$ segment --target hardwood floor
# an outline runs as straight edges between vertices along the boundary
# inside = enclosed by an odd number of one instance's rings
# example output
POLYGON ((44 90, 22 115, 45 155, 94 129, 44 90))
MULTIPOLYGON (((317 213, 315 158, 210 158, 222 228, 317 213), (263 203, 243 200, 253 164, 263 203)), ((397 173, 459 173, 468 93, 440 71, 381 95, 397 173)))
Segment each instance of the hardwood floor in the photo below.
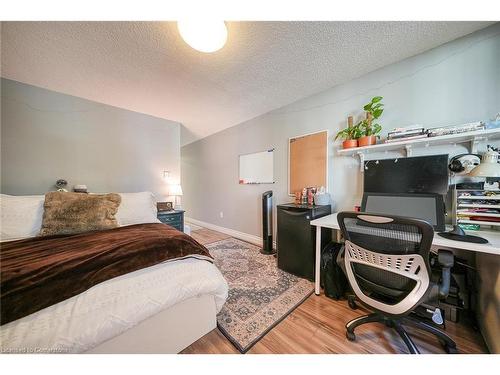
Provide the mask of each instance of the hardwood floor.
POLYGON ((215 242, 225 239, 230 238, 230 236, 222 233, 207 229, 203 228, 202 229, 196 230, 191 232, 191 236, 195 239, 200 243, 204 245, 215 242))
MULTIPOLYGON (((328 298, 323 295, 317 297, 313 294, 250 349, 248 353, 286 354, 305 353, 407 353, 407 348, 394 330, 377 323, 363 325, 356 329, 356 342, 349 342, 345 336, 345 324, 352 319, 370 312, 362 307, 356 310, 350 309, 345 300, 337 301, 328 298)), ((459 353, 486 353, 487 349, 480 334, 467 325, 447 322, 445 331, 456 341, 459 353)), ((240 353, 222 334, 219 330, 215 329, 185 349, 181 353, 198 354, 209 353, 213 354, 240 353)), ((436 337, 421 331, 408 328, 407 330, 422 353, 445 353, 436 337)), ((192 233, 194 238, 205 244, 230 237, 207 229, 203 229, 192 233)))

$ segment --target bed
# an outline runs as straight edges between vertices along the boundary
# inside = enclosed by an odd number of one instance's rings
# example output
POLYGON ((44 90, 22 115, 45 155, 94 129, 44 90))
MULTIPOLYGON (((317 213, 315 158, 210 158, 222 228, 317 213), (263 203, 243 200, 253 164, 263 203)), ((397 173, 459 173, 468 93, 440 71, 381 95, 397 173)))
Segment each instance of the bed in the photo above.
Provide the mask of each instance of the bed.
MULTIPOLYGON (((15 306, 7 312, 2 305, 2 324, 0 328, 1 351, 5 353, 177 353, 216 327, 216 316, 227 298, 228 290, 227 284, 220 272, 203 252, 203 247, 196 247, 193 254, 186 253, 186 244, 196 242, 191 237, 160 224, 155 219, 154 223, 130 224, 106 231, 117 237, 112 251, 104 247, 89 254, 85 243, 88 233, 72 239, 67 236, 53 236, 43 241, 36 238, 2 243, 2 254, 10 254, 11 258, 2 256, 6 264, 5 279, 9 278, 11 284, 2 289, 2 302, 7 301, 7 306, 15 306), (150 243, 153 235, 148 234, 147 229, 156 233, 172 231, 177 245, 171 247, 171 254, 162 258, 162 246, 146 249, 148 256, 131 270, 128 262, 123 262, 117 274, 109 265, 117 266, 116 256, 110 258, 102 255, 122 251, 135 252, 137 242, 123 245, 119 239, 128 231, 146 233, 139 244, 150 243), (19 257, 37 265, 32 270, 20 272, 25 279, 22 283, 16 277, 12 277, 19 257), (33 282, 42 283, 48 292, 45 296, 33 290, 33 282), (38 267, 43 260, 57 257, 56 266, 38 267), (100 274, 110 272, 109 279, 101 280, 100 274), (77 284, 72 293, 66 290, 71 284, 77 284), (102 259, 86 269, 82 265, 102 259), (59 267, 59 276, 53 277, 53 269, 59 267), (61 274, 76 275, 68 278, 60 278, 61 274), (70 253, 81 254, 74 257, 66 258, 70 253), (94 267, 107 272, 93 272, 94 267), (60 255, 56 249, 62 247, 60 255), (34 278, 32 274, 43 275, 34 278)), ((95 241, 102 246, 106 233, 102 232, 96 233, 95 241)), ((2 206, 2 220, 7 219, 2 206)))

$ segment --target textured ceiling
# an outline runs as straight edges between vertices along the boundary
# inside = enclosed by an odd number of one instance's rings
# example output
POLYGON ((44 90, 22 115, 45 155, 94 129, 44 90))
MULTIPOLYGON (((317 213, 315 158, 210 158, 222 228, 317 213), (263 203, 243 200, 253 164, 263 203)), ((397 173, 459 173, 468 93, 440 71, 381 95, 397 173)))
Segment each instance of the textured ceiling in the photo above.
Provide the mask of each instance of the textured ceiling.
POLYGON ((492 23, 478 22, 228 22, 228 44, 217 53, 205 54, 191 49, 179 37, 175 23, 168 22, 2 22, 1 49, 2 77, 108 104, 180 122, 185 126, 184 143, 206 136, 302 98, 329 88, 379 68, 419 53, 487 26, 492 23))

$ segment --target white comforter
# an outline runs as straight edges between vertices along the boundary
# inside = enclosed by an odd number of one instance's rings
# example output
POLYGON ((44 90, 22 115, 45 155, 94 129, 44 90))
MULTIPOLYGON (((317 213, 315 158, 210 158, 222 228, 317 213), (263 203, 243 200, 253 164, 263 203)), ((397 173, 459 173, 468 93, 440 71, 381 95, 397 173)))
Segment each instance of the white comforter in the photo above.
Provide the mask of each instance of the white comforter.
POLYGON ((218 312, 227 298, 228 290, 227 283, 217 268, 207 261, 195 259, 184 259, 160 264, 137 271, 103 282, 76 296, 0 327, 1 348, 2 352, 29 353, 45 352, 54 353, 77 353, 86 351, 122 333, 148 318, 180 302, 196 296, 209 294, 214 296, 218 312))

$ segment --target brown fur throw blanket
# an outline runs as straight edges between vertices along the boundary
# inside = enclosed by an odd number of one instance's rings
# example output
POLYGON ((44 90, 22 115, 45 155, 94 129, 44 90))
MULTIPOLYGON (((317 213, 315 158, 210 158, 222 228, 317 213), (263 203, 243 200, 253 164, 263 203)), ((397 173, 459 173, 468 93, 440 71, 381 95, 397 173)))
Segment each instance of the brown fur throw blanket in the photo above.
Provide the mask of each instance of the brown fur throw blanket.
POLYGON ((170 260, 175 260, 191 257, 213 261, 206 248, 189 236, 165 224, 137 224, 114 229, 70 235, 59 235, 33 238, 2 243, 0 250, 1 278, 1 325, 28 315, 81 293, 95 285, 115 277, 170 260))
POLYGON ((121 195, 114 193, 99 195, 81 193, 61 192, 57 191, 45 193, 44 212, 40 235, 45 236, 59 234, 71 234, 115 228, 118 226, 115 215, 121 202, 121 195))

